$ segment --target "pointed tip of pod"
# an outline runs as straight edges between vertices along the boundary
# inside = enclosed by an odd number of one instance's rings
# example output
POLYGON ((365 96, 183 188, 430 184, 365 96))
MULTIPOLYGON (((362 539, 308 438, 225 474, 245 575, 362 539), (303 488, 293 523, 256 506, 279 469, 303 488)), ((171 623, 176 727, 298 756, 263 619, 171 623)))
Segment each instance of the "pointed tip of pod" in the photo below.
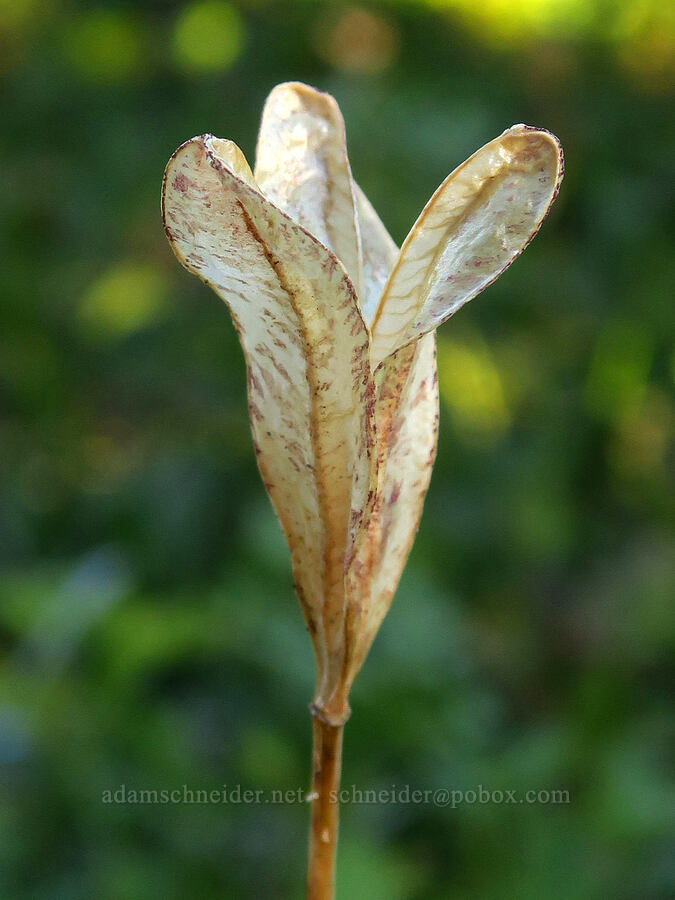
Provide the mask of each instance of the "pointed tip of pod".
POLYGON ((557 185, 559 186, 561 180, 564 174, 564 155, 562 145, 558 137, 550 131, 544 128, 518 123, 505 130, 501 136, 528 134, 544 143, 548 143, 557 159, 557 185))
POLYGON ((252 171, 244 153, 235 142, 226 139, 218 138, 210 134, 204 134, 202 138, 209 163, 216 168, 226 167, 230 172, 253 188, 259 190, 252 171))
POLYGON ((269 93, 267 100, 269 100, 283 94, 293 94, 299 97, 310 98, 329 98, 333 100, 332 95, 317 88, 300 81, 287 81, 276 85, 269 93))
POLYGON ((275 86, 268 95, 265 101, 262 117, 262 123, 258 139, 258 152, 262 149, 263 127, 268 118, 284 120, 293 115, 306 113, 312 115, 331 118, 339 124, 340 129, 344 132, 344 122, 337 102, 333 96, 314 87, 298 81, 288 81, 275 86))

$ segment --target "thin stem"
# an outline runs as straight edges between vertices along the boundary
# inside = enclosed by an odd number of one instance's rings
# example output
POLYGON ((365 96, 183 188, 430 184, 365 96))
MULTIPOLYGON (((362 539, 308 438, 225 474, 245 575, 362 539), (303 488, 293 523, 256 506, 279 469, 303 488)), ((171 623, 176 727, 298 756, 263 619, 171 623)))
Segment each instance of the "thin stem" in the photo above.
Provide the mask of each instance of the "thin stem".
POLYGON ((311 801, 311 811, 307 887, 307 900, 333 900, 335 887, 335 866, 338 832, 339 808, 337 796, 340 784, 343 725, 334 726, 315 716, 313 720, 313 755, 311 801))

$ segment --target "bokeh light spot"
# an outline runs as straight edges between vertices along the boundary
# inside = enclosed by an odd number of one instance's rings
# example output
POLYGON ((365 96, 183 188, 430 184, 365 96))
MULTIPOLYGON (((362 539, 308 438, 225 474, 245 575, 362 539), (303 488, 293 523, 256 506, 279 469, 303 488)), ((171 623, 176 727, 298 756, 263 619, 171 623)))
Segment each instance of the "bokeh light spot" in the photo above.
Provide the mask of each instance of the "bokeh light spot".
POLYGON ((608 448, 609 464, 616 474, 625 478, 640 476, 654 477, 665 473, 666 458, 669 449, 672 445, 675 426, 675 411, 668 395, 652 387, 646 393, 642 403, 628 410, 617 425, 615 435, 608 448))
POLYGON ((484 0, 480 3, 470 0, 428 0, 430 5, 457 12, 481 38, 490 43, 499 42, 519 43, 532 37, 553 36, 570 36, 587 31, 593 20, 593 5, 585 0, 484 0))
POLYGON ((613 420, 619 418, 627 408, 635 407, 641 403, 646 387, 653 351, 653 343, 649 335, 636 324, 620 320, 612 322, 601 332, 593 355, 585 389, 585 397, 588 408, 598 417, 613 420))
POLYGON ((452 413, 454 423, 458 433, 468 444, 481 446, 492 445, 502 438, 511 421, 500 374, 487 348, 476 337, 463 340, 440 337, 438 343, 438 367, 441 398, 452 413))
POLYGON ((39 11, 40 5, 37 0, 0 0, 0 33, 21 31, 27 23, 35 17, 39 11))
POLYGON ((220 0, 199 0, 184 7, 176 22, 173 37, 173 53, 176 63, 184 70, 197 73, 219 71, 226 69, 234 63, 243 49, 245 33, 244 24, 238 10, 229 4, 220 0))
POLYGON ((130 80, 137 75, 143 64, 143 37, 138 23, 130 16, 122 12, 108 9, 84 14, 65 29, 65 54, 72 67, 82 76, 91 81, 116 83, 130 80))
POLYGON ((118 264, 110 268, 90 286, 83 299, 79 311, 80 319, 87 332, 98 337, 113 339, 125 336, 145 327, 158 319, 163 311, 167 292, 165 279, 152 265, 130 262, 118 264))
POLYGON ((606 44, 613 44, 618 62, 640 87, 652 92, 668 93, 672 91, 675 72, 675 5, 661 0, 543 0, 483 0, 479 3, 474 0, 418 0, 421 4, 456 15, 484 44, 517 50, 525 44, 536 45, 541 39, 570 40, 591 36, 606 44))
POLYGON ((633 1, 619 6, 618 16, 611 30, 612 38, 618 43, 618 57, 625 70, 646 90, 672 92, 675 73, 675 6, 671 3, 655 3, 650 0, 633 1))
POLYGON ((374 74, 388 68, 394 61, 399 48, 400 38, 397 28, 389 19, 378 13, 358 7, 353 7, 342 11, 338 16, 330 14, 320 19, 314 31, 314 43, 318 55, 337 68, 368 74, 374 74))

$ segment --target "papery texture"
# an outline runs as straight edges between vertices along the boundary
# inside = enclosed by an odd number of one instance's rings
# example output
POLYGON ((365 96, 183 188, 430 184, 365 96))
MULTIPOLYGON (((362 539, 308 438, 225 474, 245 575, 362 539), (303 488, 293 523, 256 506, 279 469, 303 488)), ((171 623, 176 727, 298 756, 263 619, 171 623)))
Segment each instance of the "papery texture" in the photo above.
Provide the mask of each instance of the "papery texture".
POLYGON ((400 255, 387 283, 372 324, 371 362, 375 367, 393 351, 437 327, 502 273, 520 253, 537 232, 557 193, 563 171, 562 154, 558 140, 547 132, 517 125, 483 147, 449 175, 427 204, 402 246, 400 255))
MULTIPOLYGON (((395 592, 417 531, 436 453, 438 414, 438 391, 434 332, 388 357, 375 373, 378 476, 375 506, 368 520, 364 522, 356 556, 348 571, 347 652, 345 682, 350 685, 364 660, 395 592)), ((378 297, 398 256, 398 249, 363 192, 357 186, 357 207, 360 219, 364 260, 364 283, 370 292, 362 306, 373 311, 372 298, 378 297)))
POLYGON ((358 296, 361 291, 361 263, 360 242, 355 213, 355 202, 352 178, 346 150, 344 121, 334 97, 298 83, 286 83, 278 86, 271 92, 264 107, 256 153, 255 177, 264 195, 303 226, 338 257, 351 280, 358 296))
POLYGON ((163 195, 165 227, 175 253, 186 268, 210 285, 229 307, 246 356, 251 421, 258 464, 291 550, 296 588, 314 644, 318 673, 313 712, 331 725, 341 724, 348 714, 348 694, 393 597, 418 527, 436 451, 438 418, 435 329, 507 268, 536 233, 558 190, 563 171, 561 146, 550 133, 518 124, 490 142, 448 176, 419 216, 400 252, 350 171, 342 116, 333 98, 304 85, 288 82, 273 89, 263 111, 254 176, 237 145, 206 135, 190 140, 174 154, 166 170, 163 195))
POLYGON ((361 666, 392 600, 411 548, 418 528, 435 458, 438 432, 438 388, 435 333, 430 333, 414 344, 408 345, 387 358, 376 373, 377 393, 376 416, 378 431, 379 481, 375 508, 364 528, 365 532, 349 574, 348 584, 349 608, 349 633, 347 681, 350 685, 361 666))
POLYGON ((312 236, 262 196, 251 182, 250 170, 242 168, 240 152, 230 143, 204 136, 185 143, 172 157, 165 174, 163 201, 166 231, 172 246, 183 265, 212 287, 229 306, 247 361, 251 421, 259 466, 290 546, 297 589, 315 645, 320 676, 328 684, 339 678, 344 650, 344 565, 370 506, 375 467, 372 382, 368 358, 368 338, 352 287, 338 261, 312 236))
MULTIPOLYGON (((363 521, 356 554, 348 560, 348 583, 344 614, 345 654, 343 679, 351 680, 363 659, 393 595, 418 526, 436 444, 437 398, 434 341, 433 335, 428 340, 388 360, 375 382, 378 398, 376 408, 379 465, 383 476, 372 483, 375 502, 372 513, 363 521), (391 453, 394 465, 386 465, 386 457, 391 453)), ((398 256, 398 249, 361 189, 353 181, 347 158, 342 118, 333 98, 302 85, 288 84, 277 86, 268 99, 262 118, 255 173, 263 192, 320 238, 340 257, 348 272, 356 272, 361 287, 360 306, 367 323, 372 318, 388 276, 398 256)), ((325 711, 344 706, 344 697, 332 693, 346 688, 331 678, 320 683, 315 701, 325 711)))
POLYGON ((384 287, 398 255, 398 248, 366 196, 359 186, 355 184, 356 211, 361 239, 362 263, 362 281, 361 308, 366 323, 370 326, 384 287))

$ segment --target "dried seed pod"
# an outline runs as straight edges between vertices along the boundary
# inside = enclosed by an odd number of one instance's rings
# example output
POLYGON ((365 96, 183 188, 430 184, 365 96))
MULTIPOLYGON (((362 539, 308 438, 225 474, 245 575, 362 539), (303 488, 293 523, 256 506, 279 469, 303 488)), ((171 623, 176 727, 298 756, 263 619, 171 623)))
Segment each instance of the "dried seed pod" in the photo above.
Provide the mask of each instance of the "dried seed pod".
POLYGON ((436 451, 438 412, 435 329, 503 272, 532 239, 556 196, 563 173, 562 152, 554 135, 518 124, 482 148, 448 176, 429 201, 399 251, 352 175, 346 151, 344 123, 335 99, 300 83, 276 86, 264 106, 254 175, 236 144, 206 134, 184 143, 171 158, 165 172, 162 203, 166 234, 179 261, 212 288, 228 304, 247 363, 250 418, 258 464, 290 549, 295 583, 316 655, 315 741, 309 895, 314 900, 331 898, 337 817, 325 793, 338 785, 342 725, 349 714, 348 693, 392 600, 419 523, 436 451))

